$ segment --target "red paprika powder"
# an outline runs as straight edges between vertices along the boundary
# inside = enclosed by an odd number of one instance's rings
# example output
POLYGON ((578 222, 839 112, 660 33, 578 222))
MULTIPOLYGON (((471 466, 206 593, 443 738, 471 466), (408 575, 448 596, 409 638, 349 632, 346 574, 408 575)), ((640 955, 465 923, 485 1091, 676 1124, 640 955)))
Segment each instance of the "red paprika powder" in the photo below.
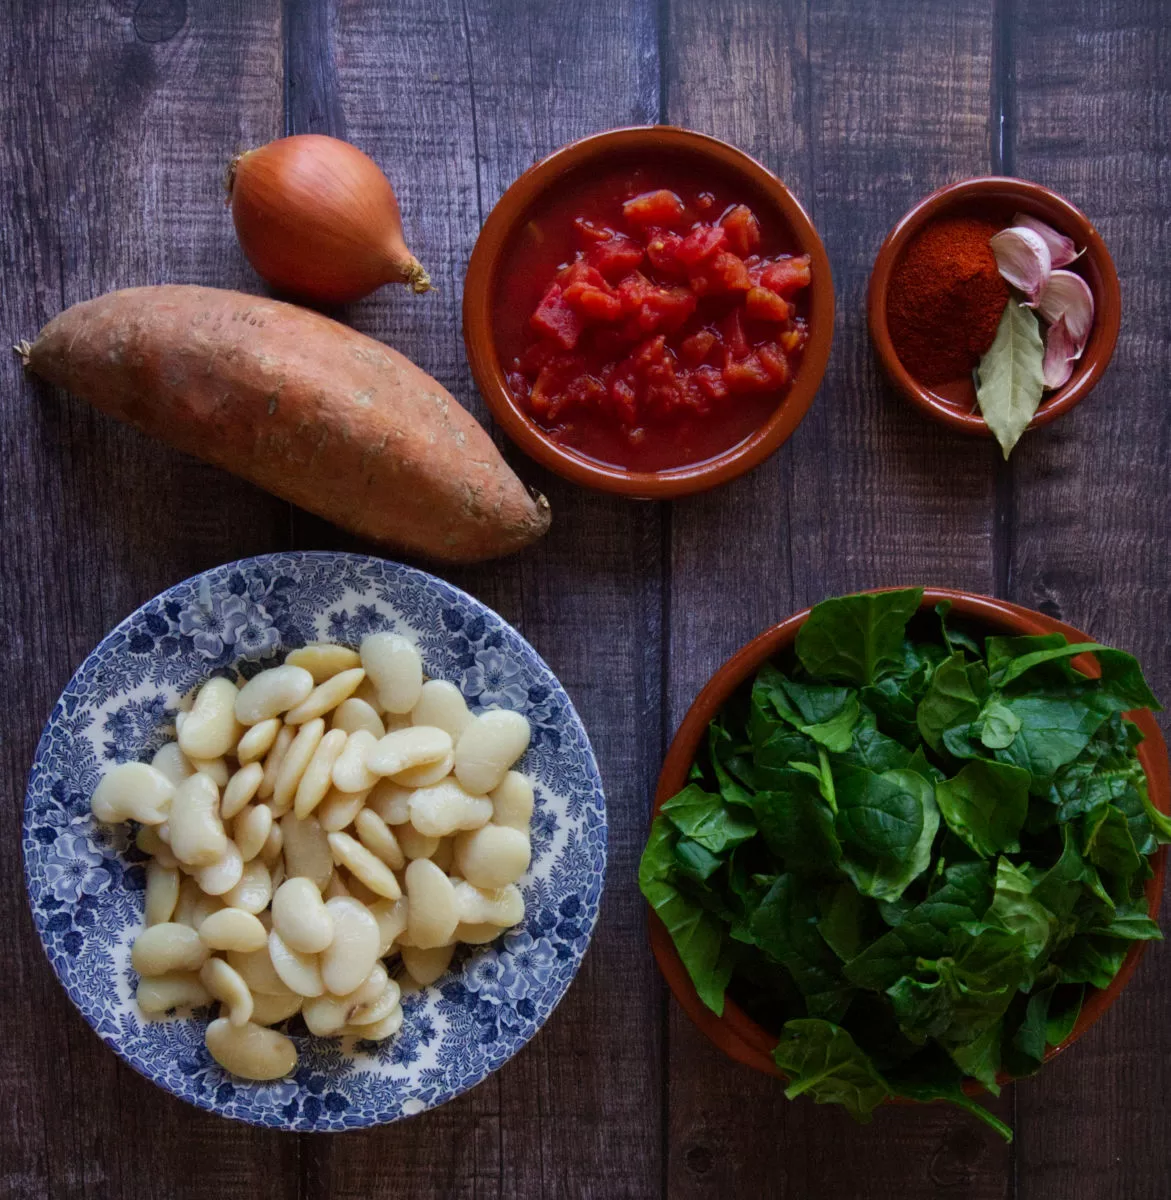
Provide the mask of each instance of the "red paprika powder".
POLYGON ((990 346, 1009 297, 1009 288, 1000 274, 988 240, 1003 226, 974 217, 955 217, 931 222, 911 241, 892 272, 887 295, 887 323, 896 354, 905 369, 923 386, 938 385, 967 376, 990 346))

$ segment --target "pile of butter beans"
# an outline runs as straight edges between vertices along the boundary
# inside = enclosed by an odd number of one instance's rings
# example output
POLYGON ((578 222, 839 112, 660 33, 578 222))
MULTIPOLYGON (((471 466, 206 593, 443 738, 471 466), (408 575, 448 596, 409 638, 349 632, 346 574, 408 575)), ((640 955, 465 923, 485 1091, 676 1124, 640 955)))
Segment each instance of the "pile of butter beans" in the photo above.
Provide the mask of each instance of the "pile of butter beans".
POLYGON ((274 1027, 299 1012, 312 1034, 382 1040, 402 1027, 401 989, 430 985, 445 972, 457 944, 485 944, 524 919, 524 901, 516 883, 529 867, 533 787, 512 769, 528 747, 531 729, 523 715, 501 709, 471 715, 457 686, 425 678, 419 652, 407 638, 383 632, 365 638, 358 650, 324 642, 303 647, 241 685, 217 676, 204 684, 176 718, 177 742, 165 744, 149 763, 118 764, 103 777, 90 800, 99 822, 137 821, 136 845, 146 854, 145 927, 132 946, 131 964, 140 977, 136 1003, 149 1016, 219 1002, 221 1012, 207 1027, 206 1044, 214 1059, 236 1076, 258 1080, 281 1078, 296 1067, 296 1045, 274 1027), (402 965, 393 979, 383 960, 395 956, 402 965))

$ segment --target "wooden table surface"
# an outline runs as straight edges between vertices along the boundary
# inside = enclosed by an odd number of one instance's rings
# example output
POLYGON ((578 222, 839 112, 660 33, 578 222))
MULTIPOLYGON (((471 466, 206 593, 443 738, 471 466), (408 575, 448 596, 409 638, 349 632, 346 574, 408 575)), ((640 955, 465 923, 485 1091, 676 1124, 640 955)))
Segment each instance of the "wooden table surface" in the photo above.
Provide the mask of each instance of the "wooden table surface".
POLYGON ((88 0, 10 0, 1 17, 0 185, 4 272, 0 324, 8 342, 30 335, 64 306, 116 287, 172 281, 259 289, 234 240, 220 185, 229 155, 287 132, 322 131, 349 137, 386 167, 398 186, 408 237, 441 289, 421 299, 390 288, 347 311, 346 320, 406 352, 483 418, 459 336, 461 280, 481 221, 508 184, 534 160, 574 137, 615 125, 662 121, 711 132, 742 146, 782 176, 811 212, 832 260, 839 309, 832 360, 817 401, 790 443, 753 475, 705 497, 669 504, 629 503, 576 490, 505 447, 517 471, 548 494, 556 516, 549 538, 520 557, 446 574, 513 621, 559 674, 588 725, 607 785, 612 850, 602 918, 580 977, 536 1041, 482 1085, 445 1107, 395 1126, 341 1135, 282 1135, 215 1118, 158 1091, 98 1043, 50 973, 28 917, 17 836, 25 777, 41 727, 69 675, 110 626, 168 584, 234 557, 284 548, 357 546, 330 526, 22 379, 15 358, 4 360, 0 425, 3 698, 0 740, 6 795, 0 818, 0 1197, 38 1197, 292 1197, 887 1198, 1158 1198, 1171 1196, 1171 954, 1155 946, 1116 1008, 1075 1048, 993 1105, 1017 1130, 1013 1146, 947 1108, 885 1110, 861 1129, 838 1111, 785 1101, 775 1082, 724 1061, 670 1001, 649 953, 635 870, 662 750, 697 689, 730 652, 770 623, 824 596, 876 585, 935 582, 1000 595, 1060 616, 1139 655, 1156 690, 1171 698, 1169 529, 1171 14, 1159 0, 570 0, 336 0, 88 0), (879 381, 863 322, 867 272, 884 233, 915 200, 947 181, 999 171, 1037 180, 1064 193, 1097 223, 1116 257, 1124 295, 1123 332, 1108 377, 1076 413, 1026 438, 1007 466, 989 441, 960 439, 914 414, 879 381))

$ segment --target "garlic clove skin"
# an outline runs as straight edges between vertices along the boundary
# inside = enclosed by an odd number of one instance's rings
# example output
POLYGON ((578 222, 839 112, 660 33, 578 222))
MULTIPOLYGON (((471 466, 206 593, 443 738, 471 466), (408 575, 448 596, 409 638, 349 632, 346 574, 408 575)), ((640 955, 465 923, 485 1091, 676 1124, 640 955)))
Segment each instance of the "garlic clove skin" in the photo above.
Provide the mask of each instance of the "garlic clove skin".
POLYGON ((1035 305, 1050 276, 1052 268, 1049 247, 1040 234, 1027 227, 1013 226, 994 235, 989 242, 1001 275, 1008 283, 1022 292, 1030 306, 1035 305))
POLYGON ((1064 315, 1059 315, 1046 332, 1045 351, 1042 369, 1043 386, 1047 389, 1052 390, 1063 387, 1072 375, 1074 364, 1081 351, 1070 333, 1064 315))
POLYGON ((1080 356, 1084 349, 1092 327, 1095 308, 1093 293, 1086 281, 1078 274, 1064 270, 1052 271, 1048 282, 1040 294, 1037 306, 1040 315, 1053 324, 1062 316, 1068 336, 1076 346, 1075 358, 1080 356))
POLYGON ((1074 241, 1038 218, 1022 213, 1016 213, 1012 220, 1012 226, 1027 228, 1038 234, 1046 243, 1050 251, 1051 267, 1058 268, 1065 266, 1076 260, 1085 250, 1077 251, 1074 241))

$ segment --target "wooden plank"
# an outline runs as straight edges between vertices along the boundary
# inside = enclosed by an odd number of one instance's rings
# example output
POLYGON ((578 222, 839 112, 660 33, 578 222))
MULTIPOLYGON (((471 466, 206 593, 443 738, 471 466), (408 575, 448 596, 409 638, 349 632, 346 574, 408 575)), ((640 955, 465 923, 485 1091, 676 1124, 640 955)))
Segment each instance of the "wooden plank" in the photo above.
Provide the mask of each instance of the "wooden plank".
MULTIPOLYGON (((1085 211, 1111 246, 1121 280, 1124 306, 1122 332, 1110 371, 1090 398, 1065 419, 1024 440, 1012 460, 1013 497, 1009 573, 1013 600, 1049 611, 1138 656, 1157 695, 1171 699, 1171 649, 1165 632, 1171 611, 1171 561, 1166 554, 1171 502, 1167 485, 1171 448, 1164 382, 1171 368, 1165 325, 1171 301, 1165 183, 1171 160, 1168 84, 1171 68, 1165 5, 1135 0, 1105 6, 1085 1, 1072 4, 1055 21, 1051 5, 1029 0, 1018 5, 1011 39, 1017 128, 1011 171, 1056 189, 1085 211)), ((1021 1200, 1070 1196, 1152 1198, 1168 1195, 1171 1136, 1161 1098, 1171 1089, 1171 1033, 1166 1018, 1171 959, 1158 950, 1146 956, 1123 998, 1091 1033, 1035 1079, 1017 1088, 1021 1200)))
MULTIPOLYGON (((600 759, 609 799, 610 847, 605 913, 581 975, 544 1032, 492 1079, 445 1107, 404 1124, 325 1144, 313 1138, 310 1195, 359 1198, 392 1190, 415 1196, 657 1196, 660 1181, 659 984, 645 944, 642 907, 634 880, 660 738, 660 541, 658 509, 586 494, 537 469, 496 435, 498 443, 522 477, 547 493, 554 510, 553 530, 545 541, 513 560, 443 573, 490 604, 519 627, 556 670, 582 714, 600 759)), ((386 168, 400 197, 407 242, 431 272, 440 291, 419 298, 392 287, 349 309, 345 318, 414 358, 483 421, 488 415, 470 380, 461 337, 460 299, 464 270, 482 219, 510 182, 532 162, 568 140, 607 126, 654 119, 657 94, 651 0, 625 6, 621 15, 599 0, 559 10, 555 20, 536 2, 513 5, 408 0, 391 10, 373 0, 343 0, 331 29, 346 135, 386 168)))
MULTIPOLYGON (((941 582, 991 590, 995 460, 988 446, 957 440, 912 413, 878 378, 865 327, 865 289, 873 256, 890 226, 912 203, 937 185, 988 169, 992 31, 990 10, 983 4, 871 3, 769 6, 744 2, 722 8, 718 22, 700 2, 673 3, 667 47, 667 118, 726 137, 763 159, 808 205, 830 253, 839 308, 831 364, 819 398, 790 443, 755 475, 698 501, 677 506, 672 516, 668 724, 676 725, 696 691, 732 649, 801 605, 857 588, 905 582, 941 582)), ((840 1112, 786 1103, 776 1082, 725 1061, 673 1007, 669 1039, 669 1151, 667 1193, 674 1198, 738 1195, 815 1196, 936 1196, 943 1187, 962 1187, 964 1196, 997 1197, 1006 1195, 1009 1154, 994 1135, 949 1109, 887 1109, 861 1130, 840 1112)))
MULTIPOLYGON (((110 626, 161 588, 213 563, 280 545, 288 507, 91 413, 78 402, 22 379, 13 356, 0 357, 6 399, 0 424, 5 561, 0 616, 8 679, 22 681, 3 710, 0 750, 9 802, 0 817, 4 888, 0 893, 0 948, 11 969, 3 984, 6 1017, 0 1028, 0 1072, 5 1080, 0 1190, 6 1196, 287 1195, 295 1177, 295 1143, 199 1113, 158 1091, 104 1049, 76 1014, 48 969, 28 917, 19 861, 18 824, 25 777, 43 721, 73 669, 110 626)), ((5 102, 0 106, 0 215, 8 281, 0 296, 4 330, 13 337, 31 335, 63 306, 110 288, 165 281, 250 285, 221 200, 222 167, 236 148, 271 137, 279 121, 280 85, 277 21, 270 7, 258 2, 225 8, 212 4, 77 7, 58 3, 14 3, 0 17, 5 102)))

